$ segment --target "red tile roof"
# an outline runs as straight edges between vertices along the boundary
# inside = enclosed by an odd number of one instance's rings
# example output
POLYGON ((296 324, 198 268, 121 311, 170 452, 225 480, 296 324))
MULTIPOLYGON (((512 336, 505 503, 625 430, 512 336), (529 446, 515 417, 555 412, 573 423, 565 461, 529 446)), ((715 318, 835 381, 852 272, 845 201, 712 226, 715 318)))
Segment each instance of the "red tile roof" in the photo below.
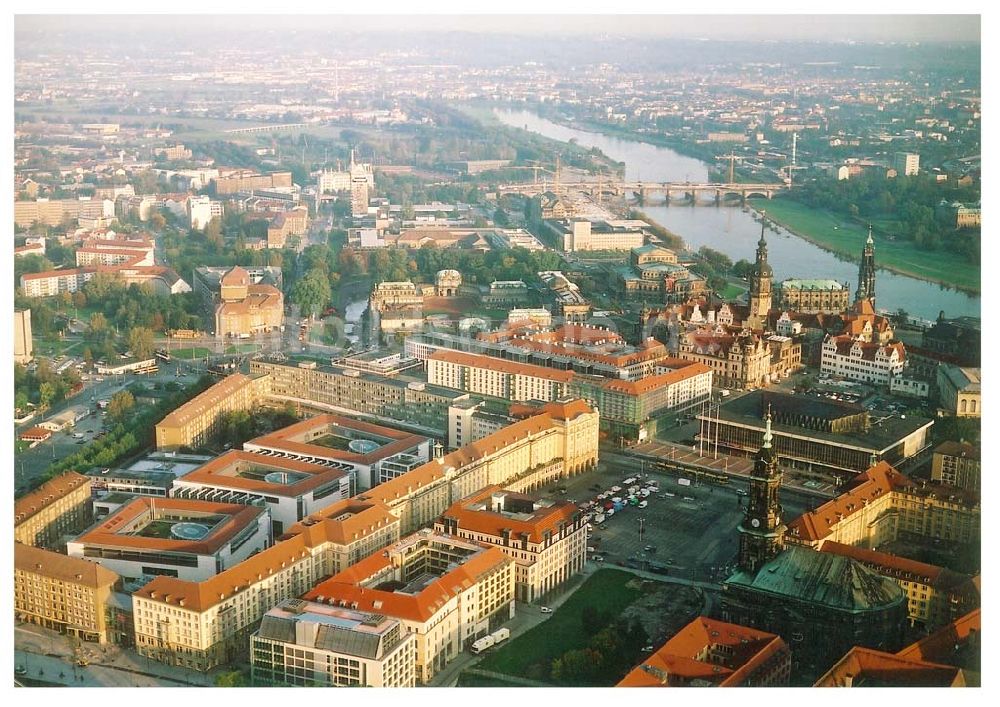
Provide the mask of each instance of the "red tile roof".
POLYGON ((982 630, 981 615, 981 609, 977 608, 918 641, 906 647, 897 653, 899 657, 912 660, 933 662, 943 664, 949 664, 957 648, 972 640, 978 640, 982 630))
POLYGON ((229 569, 201 582, 197 582, 162 576, 157 577, 136 592, 133 596, 181 605, 194 611, 204 611, 309 555, 309 550, 327 542, 347 544, 382 529, 398 520, 381 504, 360 502, 350 499, 332 505, 289 529, 279 542, 229 569))
POLYGON ((574 503, 558 501, 548 506, 543 506, 533 511, 528 518, 522 519, 500 513, 490 509, 490 498, 495 493, 523 497, 523 495, 503 490, 500 485, 490 485, 464 499, 453 504, 442 514, 442 518, 454 519, 460 529, 501 538, 504 531, 509 531, 512 542, 526 536, 530 543, 541 544, 544 540, 545 534, 550 533, 554 536, 559 532, 561 527, 572 525, 573 519, 579 512, 574 503), (487 507, 475 509, 471 506, 481 505, 485 501, 487 507))
POLYGON ((815 683, 815 687, 831 687, 846 686, 848 680, 854 686, 941 687, 964 686, 965 682, 960 669, 955 667, 915 660, 868 648, 854 647, 824 675, 815 683))
POLYGON ((617 686, 629 687, 684 685, 695 679, 706 680, 722 687, 738 686, 747 682, 764 663, 781 651, 788 651, 785 642, 774 634, 701 616, 696 618, 628 674, 617 686), (712 647, 726 647, 724 662, 720 664, 699 657, 712 647))
POLYGON ((89 488, 90 478, 72 471, 68 471, 42 484, 43 485, 14 502, 15 527, 53 503, 85 485, 89 488))
POLYGON ((346 472, 299 460, 276 457, 239 450, 231 450, 183 476, 182 481, 251 491, 264 492, 278 496, 295 497, 300 496, 322 485, 344 476, 346 472), (239 474, 241 469, 260 468, 267 472, 289 471, 307 475, 301 480, 292 484, 272 483, 262 479, 248 478, 239 474))
POLYGON ((343 602, 357 610, 381 614, 407 620, 425 622, 430 619, 455 596, 473 586, 482 578, 514 562, 498 548, 483 546, 483 550, 467 558, 459 566, 434 580, 415 595, 363 587, 359 584, 387 567, 391 561, 383 553, 372 555, 316 586, 302 597, 309 601, 324 601, 331 604, 343 602))
POLYGON ((266 510, 260 507, 173 498, 138 497, 77 538, 75 542, 108 547, 134 548, 141 550, 157 550, 207 555, 215 554, 238 533, 249 525, 253 524, 266 510), (227 517, 202 540, 194 541, 171 538, 159 538, 128 534, 120 532, 126 525, 140 516, 155 511, 170 511, 182 514, 190 513, 194 515, 221 515, 227 517))
POLYGON ((821 541, 833 532, 833 527, 851 514, 858 512, 869 502, 884 496, 897 489, 913 487, 913 483, 884 460, 856 477, 851 487, 843 494, 812 511, 805 513, 788 524, 789 535, 805 541, 821 541))
POLYGON ((249 441, 251 445, 284 450, 294 453, 324 458, 338 459, 365 464, 371 464, 378 460, 412 449, 425 441, 427 437, 334 414, 322 414, 301 421, 276 431, 249 441), (360 434, 386 438, 393 440, 366 454, 362 454, 348 450, 342 450, 301 441, 309 434, 326 429, 332 429, 335 425, 360 434))

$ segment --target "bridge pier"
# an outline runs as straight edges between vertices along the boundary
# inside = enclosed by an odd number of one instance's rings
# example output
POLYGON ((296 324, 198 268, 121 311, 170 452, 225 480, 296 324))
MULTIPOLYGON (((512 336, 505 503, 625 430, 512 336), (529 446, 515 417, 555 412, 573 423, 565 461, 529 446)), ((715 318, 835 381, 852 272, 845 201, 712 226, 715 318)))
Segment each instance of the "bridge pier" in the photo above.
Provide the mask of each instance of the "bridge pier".
POLYGON ((716 189, 715 194, 714 202, 717 207, 721 205, 722 197, 722 193, 720 189, 716 189))

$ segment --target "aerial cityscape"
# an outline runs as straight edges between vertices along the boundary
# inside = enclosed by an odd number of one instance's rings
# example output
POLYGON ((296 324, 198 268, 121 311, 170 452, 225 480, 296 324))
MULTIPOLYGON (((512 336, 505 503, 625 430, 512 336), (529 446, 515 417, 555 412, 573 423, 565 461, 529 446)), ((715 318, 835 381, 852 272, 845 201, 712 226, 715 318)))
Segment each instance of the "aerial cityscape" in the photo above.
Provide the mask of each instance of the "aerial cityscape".
POLYGON ((14 687, 981 687, 981 53, 979 16, 426 16, 416 17, 149 15, 14 16, 13 137, 13 578, 14 687))

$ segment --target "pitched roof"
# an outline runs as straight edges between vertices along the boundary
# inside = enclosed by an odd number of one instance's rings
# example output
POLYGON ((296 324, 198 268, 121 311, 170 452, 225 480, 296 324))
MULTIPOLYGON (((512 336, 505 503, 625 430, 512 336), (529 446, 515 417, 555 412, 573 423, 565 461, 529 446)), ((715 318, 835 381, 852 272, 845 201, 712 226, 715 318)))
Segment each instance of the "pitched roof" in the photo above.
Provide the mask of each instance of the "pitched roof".
POLYGON ((430 619, 455 596, 473 586, 482 578, 515 561, 495 547, 482 546, 482 550, 468 557, 456 567, 426 584, 420 591, 413 594, 364 587, 359 584, 390 564, 386 553, 372 555, 317 585, 302 597, 309 601, 324 601, 330 604, 344 602, 353 609, 376 613, 406 620, 425 622, 430 619))
POLYGON ((442 518, 449 518, 456 521, 460 529, 497 537, 503 536, 504 532, 508 531, 512 540, 518 540, 526 536, 530 543, 540 544, 544 541, 546 533, 557 534, 562 526, 571 524, 579 511, 573 503, 562 501, 536 507, 530 512, 513 514, 496 512, 490 508, 490 498, 496 493, 523 498, 530 501, 530 497, 503 490, 500 485, 491 485, 460 501, 453 504, 442 514, 442 518))
POLYGON ((75 542, 91 545, 128 548, 151 551, 179 552, 206 555, 214 554, 242 530, 257 521, 267 511, 261 507, 174 498, 137 497, 77 538, 75 542), (155 520, 153 513, 168 510, 181 515, 204 516, 223 516, 203 539, 192 541, 174 537, 162 538, 145 536, 122 531, 146 513, 155 520))
POLYGON ((699 616, 682 629, 619 682, 617 686, 622 687, 685 685, 696 679, 707 681, 721 687, 742 685, 767 661, 781 651, 787 651, 787 645, 778 635, 739 625, 699 616), (716 658, 722 657, 721 661, 711 659, 704 654, 710 650, 716 658), (724 646, 724 652, 715 650, 724 646))
POLYGON ((880 461, 865 472, 857 476, 849 489, 844 493, 813 510, 803 514, 788 524, 788 531, 791 536, 808 541, 819 541, 829 536, 837 524, 850 515, 861 511, 867 503, 889 494, 894 490, 913 486, 913 482, 884 461, 880 461))
POLYGON ((854 647, 824 675, 818 679, 814 686, 819 687, 834 687, 841 686, 866 687, 892 686, 901 687, 957 687, 965 685, 964 676, 959 668, 912 659, 868 648, 854 647))
POLYGON ((345 476, 346 472, 300 460, 276 457, 239 450, 231 450, 184 475, 180 481, 221 487, 263 492, 279 496, 294 497, 300 496, 324 484, 345 476), (268 481, 263 474, 269 472, 291 472, 300 476, 294 483, 268 481), (263 473, 248 477, 244 472, 259 468, 263 473))
POLYGON ((280 541, 230 568, 206 580, 198 582, 162 576, 157 577, 133 594, 137 597, 180 605, 195 611, 204 611, 309 555, 309 550, 327 542, 345 545, 399 521, 381 504, 349 499, 329 506, 321 512, 308 517, 288 530, 280 541))
POLYGON ((977 642, 982 630, 981 609, 977 608, 898 652, 897 655, 902 658, 946 664, 954 664, 956 651, 968 644, 977 642))
POLYGON ((15 501, 14 509, 15 527, 51 504, 85 485, 89 488, 90 478, 72 471, 68 471, 42 484, 39 488, 15 501))
POLYGON ((120 579, 118 574, 96 563, 20 543, 14 543, 14 569, 62 581, 68 583, 77 584, 95 589, 113 585, 120 579))
POLYGON ((941 567, 899 556, 827 540, 823 545, 821 551, 852 558, 874 568, 884 574, 917 581, 944 591, 955 589, 971 581, 971 577, 941 567))
POLYGON ((240 373, 235 373, 218 382, 166 416, 156 426, 183 426, 222 400, 230 397, 244 387, 250 384, 253 379, 240 373))

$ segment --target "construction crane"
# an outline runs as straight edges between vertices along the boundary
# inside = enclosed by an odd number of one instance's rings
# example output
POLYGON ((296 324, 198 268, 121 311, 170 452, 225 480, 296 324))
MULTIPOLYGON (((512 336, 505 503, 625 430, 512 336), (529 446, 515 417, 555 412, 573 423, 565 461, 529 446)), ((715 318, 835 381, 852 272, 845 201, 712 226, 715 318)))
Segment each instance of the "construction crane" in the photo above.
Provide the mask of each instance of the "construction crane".
POLYGON ((735 164, 737 160, 741 162, 744 160, 744 156, 736 155, 731 151, 729 155, 716 156, 715 160, 729 160, 729 164, 728 183, 731 184, 735 183, 735 164))

